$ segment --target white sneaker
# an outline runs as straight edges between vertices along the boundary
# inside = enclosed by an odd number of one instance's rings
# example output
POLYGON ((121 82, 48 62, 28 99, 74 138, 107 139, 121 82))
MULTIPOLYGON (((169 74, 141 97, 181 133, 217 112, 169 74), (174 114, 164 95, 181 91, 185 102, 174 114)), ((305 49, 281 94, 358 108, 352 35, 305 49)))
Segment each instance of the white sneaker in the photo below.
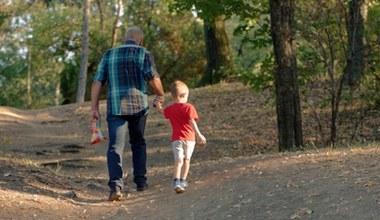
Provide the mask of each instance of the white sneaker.
POLYGON ((188 182, 185 180, 181 180, 183 181, 180 181, 181 186, 185 189, 189 186, 188 182))
POLYGON ((184 189, 184 188, 179 180, 175 181, 174 182, 174 188, 177 193, 181 193, 185 191, 187 189, 184 189))

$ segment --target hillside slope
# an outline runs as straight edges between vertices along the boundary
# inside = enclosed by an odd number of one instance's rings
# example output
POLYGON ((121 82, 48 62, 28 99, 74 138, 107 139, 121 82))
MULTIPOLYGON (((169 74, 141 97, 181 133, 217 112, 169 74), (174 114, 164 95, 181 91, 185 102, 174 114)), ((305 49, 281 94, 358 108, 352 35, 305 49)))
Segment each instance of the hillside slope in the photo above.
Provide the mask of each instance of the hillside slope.
MULTIPOLYGON (((82 105, 74 104, 38 110, 26 111, 0 106, 0 219, 198 219, 377 219, 380 214, 380 148, 375 144, 362 148, 327 149, 281 154, 276 153, 276 127, 275 110, 266 104, 271 97, 252 93, 249 89, 238 83, 230 83, 192 90, 190 94, 190 101, 197 107, 200 117, 199 126, 209 142, 205 147, 197 147, 193 157, 191 170, 189 175, 190 187, 188 191, 182 194, 176 194, 172 188, 172 154, 170 146, 170 127, 168 122, 158 113, 152 109, 148 118, 146 136, 148 147, 148 180, 151 188, 144 192, 136 192, 129 174, 131 172, 130 149, 126 147, 124 166, 126 188, 123 201, 110 203, 106 201, 108 195, 107 180, 107 170, 105 160, 106 142, 91 146, 89 142, 88 120, 90 107, 88 102, 82 105)), ((101 105, 105 127, 105 101, 101 105)))

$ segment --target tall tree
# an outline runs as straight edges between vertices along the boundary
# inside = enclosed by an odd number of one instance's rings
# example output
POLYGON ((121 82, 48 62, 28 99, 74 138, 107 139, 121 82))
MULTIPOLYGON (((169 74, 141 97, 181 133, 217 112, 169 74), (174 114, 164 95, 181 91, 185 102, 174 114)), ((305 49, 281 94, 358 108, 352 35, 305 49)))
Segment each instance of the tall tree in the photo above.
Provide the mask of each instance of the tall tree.
POLYGON ((81 63, 79 76, 79 80, 77 90, 76 102, 79 103, 83 103, 84 101, 86 89, 87 73, 88 56, 89 46, 89 34, 88 30, 89 22, 90 10, 91 0, 85 0, 83 8, 83 17, 82 38, 82 46, 81 63))
POLYGON ((104 15, 102 6, 100 0, 96 0, 97 8, 98 6, 99 16, 99 27, 102 32, 104 29, 104 15))
POLYGON ((303 145, 302 124, 300 106, 299 93, 297 79, 297 70, 296 57, 294 49, 293 41, 295 33, 294 28, 294 17, 295 5, 294 0, 270 0, 271 33, 274 49, 276 67, 275 72, 276 101, 278 129, 279 149, 281 151, 296 149, 303 145))
POLYGON ((347 23, 347 34, 348 38, 347 57, 347 62, 345 67, 344 72, 347 78, 346 80, 350 86, 354 86, 356 83, 356 81, 360 79, 364 72, 365 62, 365 41, 364 37, 365 27, 365 21, 367 17, 368 11, 368 0, 351 0, 349 3, 347 23))
POLYGON ((227 36, 226 31, 224 20, 225 16, 224 15, 220 15, 215 18, 215 20, 210 22, 206 21, 204 24, 204 32, 206 49, 207 65, 205 70, 201 79, 198 83, 198 86, 202 86, 217 83, 228 76, 231 70, 232 60, 231 53, 227 36))
POLYGON ((31 66, 32 64, 31 59, 32 61, 32 57, 31 53, 32 53, 30 46, 28 49, 27 58, 27 66, 28 64, 27 73, 27 83, 26 81, 27 87, 27 107, 30 108, 31 108, 32 104, 32 70, 31 66))
POLYGON ((202 18, 204 22, 204 31, 206 50, 207 66, 200 81, 198 82, 198 86, 202 86, 217 83, 228 76, 232 71, 232 56, 224 22, 226 13, 228 15, 234 14, 230 10, 230 8, 235 8, 231 5, 240 5, 243 1, 237 1, 230 3, 220 0, 213 1, 193 0, 176 0, 172 5, 173 9, 178 11, 191 10, 196 13, 198 17, 202 18))
POLYGON ((123 2, 122 0, 118 0, 117 2, 118 2, 116 10, 116 14, 114 23, 113 27, 112 38, 112 47, 114 47, 117 43, 117 34, 119 27, 120 23, 119 25, 121 14, 122 14, 123 2))

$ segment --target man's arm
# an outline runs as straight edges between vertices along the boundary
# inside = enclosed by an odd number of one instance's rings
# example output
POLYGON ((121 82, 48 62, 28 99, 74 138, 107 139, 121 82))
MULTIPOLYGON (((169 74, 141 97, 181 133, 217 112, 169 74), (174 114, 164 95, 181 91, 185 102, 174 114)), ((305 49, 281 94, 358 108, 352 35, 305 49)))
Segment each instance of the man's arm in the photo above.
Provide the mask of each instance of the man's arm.
POLYGON ((99 106, 99 99, 100 91, 102 86, 101 82, 97 81, 94 81, 92 85, 91 92, 91 120, 95 119, 98 120, 100 119, 99 106))
POLYGON ((153 88, 157 96, 164 96, 164 92, 163 87, 161 81, 159 77, 155 77, 149 81, 150 84, 153 88))
POLYGON ((150 84, 153 88, 156 94, 156 96, 154 100, 154 104, 158 106, 157 107, 162 109, 162 104, 164 103, 165 99, 163 87, 161 81, 159 77, 155 77, 149 81, 150 84))

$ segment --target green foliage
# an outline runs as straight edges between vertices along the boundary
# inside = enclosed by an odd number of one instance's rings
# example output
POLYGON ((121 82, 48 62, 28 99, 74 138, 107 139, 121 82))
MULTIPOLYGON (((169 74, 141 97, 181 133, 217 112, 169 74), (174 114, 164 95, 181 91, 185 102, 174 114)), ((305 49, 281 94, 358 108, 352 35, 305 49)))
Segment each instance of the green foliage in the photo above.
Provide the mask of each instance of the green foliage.
MULTIPOLYGON (((253 7, 253 3, 249 1, 241 0, 215 0, 211 1, 197 0, 172 0, 170 6, 171 11, 181 12, 186 11, 192 11, 198 15, 201 18, 206 21, 213 21, 217 16, 221 15, 225 15, 227 19, 234 15, 237 15, 246 18, 250 18, 255 17, 253 7)), ((257 5, 259 5, 262 1, 257 1, 257 5)))
POLYGON ((270 63, 267 55, 270 50, 271 41, 269 27, 269 8, 268 1, 252 1, 236 0, 232 1, 218 0, 211 1, 195 0, 173 0, 170 5, 170 10, 181 13, 185 11, 191 11, 206 22, 212 22, 218 15, 225 15, 227 25, 231 32, 233 32, 233 36, 229 35, 229 39, 234 55, 233 61, 234 61, 233 67, 234 77, 240 80, 256 89, 267 87, 271 80, 271 73, 264 71, 269 70, 274 65, 270 63))
MULTIPOLYGON (((297 64, 298 77, 302 94, 306 97, 315 93, 309 90, 317 89, 314 87, 321 87, 327 89, 327 95, 321 95, 321 97, 313 97, 315 103, 322 108, 330 108, 332 102, 336 102, 338 95, 337 91, 339 86, 339 81, 342 77, 344 67, 346 63, 345 50, 346 40, 346 34, 343 17, 344 12, 340 6, 331 2, 321 2, 315 1, 310 4, 305 2, 299 3, 296 13, 297 32, 296 36, 297 64)), ((342 96, 338 98, 343 101, 345 97, 342 96)))
MULTIPOLYGON (((257 91, 273 87, 274 83, 273 73, 274 67, 273 51, 270 33, 269 8, 267 0, 246 1, 242 0, 215 0, 211 1, 197 0, 148 1, 137 0, 135 1, 124 1, 124 15, 121 19, 122 24, 118 32, 118 43, 122 43, 125 29, 129 26, 136 25, 142 27, 145 33, 145 45, 153 54, 166 89, 175 78, 186 81, 190 86, 194 86, 201 77, 206 65, 203 25, 203 20, 211 20, 221 14, 225 15, 234 62, 234 77, 251 86, 257 91)), ((0 54, 0 104, 23 108, 27 107, 26 89, 28 68, 32 71, 32 109, 54 105, 57 99, 61 102, 74 102, 75 98, 79 69, 81 45, 82 1, 76 0, 63 1, 59 0, 39 1, 14 0, 13 4, 0 7, 0 36, 2 40, 0 54), (32 18, 25 25, 14 26, 14 19, 19 17, 32 18), (56 97, 57 86, 62 87, 60 96, 56 97), (30 52, 32 60, 28 60, 26 51, 30 52)), ((328 69, 332 62, 329 49, 330 41, 335 60, 334 78, 341 76, 346 60, 345 54, 346 34, 344 18, 348 0, 338 5, 336 1, 297 1, 296 26, 297 32, 295 41, 297 53, 298 77, 303 90, 307 90, 310 83, 319 80, 325 82, 328 75, 328 69)), ((380 106, 379 67, 380 6, 377 1, 369 0, 366 40, 368 46, 366 75, 362 82, 362 91, 369 105, 380 106)), ((115 5, 107 1, 100 1, 103 14, 103 29, 100 25, 100 11, 96 4, 92 1, 92 15, 90 21, 90 47, 87 91, 87 100, 89 100, 89 91, 94 73, 103 53, 110 47, 115 13, 115 5)))
POLYGON ((139 1, 139 3, 135 2, 129 6, 128 17, 132 18, 129 22, 129 26, 134 25, 141 26, 145 34, 144 44, 154 55, 156 64, 166 90, 175 79, 180 79, 192 86, 201 76, 206 63, 204 51, 203 30, 203 24, 189 12, 179 15, 175 13, 171 13, 168 8, 168 4, 163 1, 158 1, 154 4, 148 1, 139 1), (147 21, 141 24, 141 20, 147 21))
POLYGON ((260 89, 267 88, 272 82, 271 70, 273 66, 273 62, 269 62, 272 56, 267 54, 271 51, 271 47, 269 12, 269 8, 268 1, 252 1, 236 0, 232 1, 218 0, 213 1, 193 0, 173 0, 170 5, 170 10, 181 13, 185 11, 191 11, 206 22, 210 22, 220 15, 225 15, 228 28, 234 34, 229 36, 234 57, 234 65, 233 71, 235 76, 232 76, 251 86, 255 89, 260 89))
MULTIPOLYGON (((27 71, 30 67, 32 78, 32 108, 40 108, 64 102, 71 102, 75 101, 80 59, 80 55, 82 15, 81 1, 57 1, 35 2, 26 3, 21 0, 17 6, 4 8, 0 10, 5 17, 1 27, 3 38, 7 40, 1 45, 4 49, 0 51, 0 63, 7 63, 0 67, 1 72, 0 81, 1 90, 0 97, 0 104, 23 108, 27 107, 26 102, 27 98, 26 93, 27 71), (12 20, 15 14, 31 17, 30 21, 26 25, 18 27, 12 27, 12 20), (61 87, 61 94, 57 97, 57 86, 61 87), (13 33, 18 33, 23 38, 15 38, 13 33), (18 51, 24 48, 24 55, 20 56, 18 51), (27 54, 31 54, 31 60, 27 60, 27 54)), ((205 65, 204 56, 203 29, 198 20, 188 13, 188 17, 177 15, 169 12, 167 3, 146 1, 130 1, 124 8, 125 16, 120 20, 123 24, 118 32, 118 44, 123 43, 124 31, 128 26, 135 25, 142 27, 145 33, 145 46, 155 55, 158 69, 163 78, 165 85, 169 85, 173 80, 178 78, 190 82, 200 76, 205 65)), ((89 91, 96 68, 104 52, 110 48, 115 9, 113 5, 101 0, 104 27, 100 27, 100 10, 93 4, 90 28, 90 46, 87 91, 89 91)), ((88 101, 90 92, 87 92, 88 101)))
MULTIPOLYGON (((335 1, 323 1, 301 2, 297 4, 296 16, 297 24, 297 59, 298 71, 303 93, 304 99, 308 99, 308 96, 314 96, 313 101, 315 106, 310 106, 314 109, 317 109, 322 112, 329 112, 331 117, 329 123, 335 123, 339 128, 339 121, 334 121, 332 116, 336 115, 334 119, 340 119, 340 108, 347 106, 354 107, 353 113, 360 112, 351 118, 352 124, 359 124, 360 120, 364 117, 363 112, 374 107, 378 107, 379 101, 379 77, 378 70, 379 48, 378 44, 380 23, 378 19, 380 11, 378 2, 370 0, 368 6, 367 28, 365 32, 365 38, 368 48, 366 59, 367 59, 365 74, 361 81, 357 83, 357 87, 349 88, 345 86, 341 87, 340 83, 343 78, 344 70, 347 64, 347 47, 348 43, 347 28, 348 1, 339 2, 335 1)), ((330 124, 330 135, 335 132, 330 124)), ((317 110, 313 113, 318 117, 317 110)), ((335 141, 335 139, 321 141, 335 141)))
POLYGON ((374 1, 371 5, 370 10, 368 10, 367 28, 366 37, 366 41, 368 46, 367 63, 367 72, 362 81, 362 94, 360 98, 364 100, 367 105, 371 108, 379 109, 380 107, 380 51, 380 3, 374 1))
POLYGON ((363 85, 365 89, 365 95, 363 96, 371 106, 378 108, 380 107, 380 54, 380 3, 372 2, 372 6, 368 12, 367 27, 366 39, 368 47, 367 62, 368 67, 368 71, 363 80, 363 85))
POLYGON ((369 74, 365 75, 364 79, 362 80, 363 88, 363 94, 360 98, 364 100, 366 100, 365 101, 369 107, 378 109, 380 106, 380 74, 378 71, 377 73, 369 74))
POLYGON ((20 7, 20 3, 17 1, 8 7, 3 7, 5 4, 0 9, 1 20, 0 33, 1 42, 0 47, 0 105, 6 105, 8 102, 15 106, 25 107, 26 97, 22 97, 26 92, 26 84, 23 78, 27 70, 28 65, 25 61, 26 56, 22 56, 21 49, 26 49, 19 47, 24 45, 18 40, 13 31, 23 34, 27 33, 27 30, 19 26, 18 20, 11 18, 19 14, 23 7, 20 7), (11 28, 12 24, 14 28, 11 28))
POLYGON ((319 75, 324 72, 324 69, 323 64, 318 53, 311 45, 307 44, 307 42, 303 42, 302 44, 300 43, 297 48, 297 64, 298 70, 297 68, 298 77, 300 85, 307 85, 305 84, 312 82, 319 75))
POLYGON ((6 31, 3 36, 6 40, 2 46, 4 53, 0 58, 0 62, 10 63, 10 61, 24 67, 20 73, 19 78, 14 75, 14 71, 2 70, 2 75, 5 71, 10 73, 11 77, 7 78, 5 93, 1 97, 2 100, 6 99, 17 91, 23 91, 23 93, 17 93, 15 100, 23 100, 16 102, 9 101, 0 104, 23 108, 27 107, 38 108, 54 105, 61 97, 56 92, 60 85, 60 73, 64 67, 69 49, 70 36, 75 30, 75 17, 80 16, 80 9, 75 10, 67 8, 64 4, 56 4, 48 9, 43 2, 30 2, 29 4, 19 2, 23 10, 8 8, 12 13, 17 15, 8 19, 1 28, 6 31), (28 99, 26 91, 28 71, 31 76, 31 97, 32 101, 31 106, 27 106, 26 101, 28 99), (19 20, 19 23, 15 25, 15 18, 19 20), (3 57, 9 57, 7 62, 3 57), (17 81, 17 86, 12 84, 17 81), (20 85, 23 89, 17 89, 20 85))
POLYGON ((232 46, 235 57, 235 72, 236 78, 243 82, 243 83, 252 87, 255 91, 259 91, 272 88, 274 84, 274 77, 273 73, 274 67, 274 57, 272 49, 272 40, 270 34, 270 23, 268 11, 268 3, 259 3, 251 6, 251 17, 240 16, 237 22, 235 21, 235 25, 232 30, 233 36, 229 37, 236 40, 232 42, 232 46))
POLYGON ((25 83, 22 78, 18 78, 14 77, 10 81, 9 78, 5 78, 1 77, 0 90, 0 105, 9 105, 23 108, 26 107, 26 100, 24 95, 26 92, 26 87, 25 83))
MULTIPOLYGON (((302 85, 317 79, 326 79, 327 76, 332 80, 337 82, 342 75, 346 62, 347 34, 345 16, 348 11, 348 1, 344 1, 341 5, 330 1, 314 1, 312 2, 298 2, 296 11, 297 29, 297 61, 299 77, 302 85), (333 72, 334 76, 328 76, 333 72)), ((369 1, 366 36, 365 36, 368 47, 368 53, 367 60, 368 66, 367 70, 368 74, 375 73, 379 66, 377 61, 379 56, 379 48, 378 44, 380 35, 379 31, 380 27, 380 22, 378 18, 380 15, 379 3, 375 3, 375 1, 369 1)))
POLYGON ((68 56, 70 52, 74 54, 79 54, 79 37, 72 37, 79 34, 74 33, 80 33, 81 17, 81 8, 69 8, 56 6, 46 13, 37 12, 34 16, 33 29, 33 38, 30 43, 32 56, 34 77, 33 94, 34 97, 42 97, 38 101, 34 99, 34 103, 33 107, 37 108, 54 105, 57 100, 60 104, 62 101, 62 94, 58 97, 55 96, 57 87, 60 87, 61 83, 61 75, 66 65, 73 61, 68 56))
POLYGON ((272 88, 274 84, 273 66, 274 58, 272 52, 265 57, 263 59, 262 57, 258 58, 259 59, 255 61, 256 65, 252 69, 246 69, 241 67, 238 69, 236 69, 237 74, 236 77, 246 85, 248 85, 252 87, 256 92, 259 92, 266 89, 272 88))

